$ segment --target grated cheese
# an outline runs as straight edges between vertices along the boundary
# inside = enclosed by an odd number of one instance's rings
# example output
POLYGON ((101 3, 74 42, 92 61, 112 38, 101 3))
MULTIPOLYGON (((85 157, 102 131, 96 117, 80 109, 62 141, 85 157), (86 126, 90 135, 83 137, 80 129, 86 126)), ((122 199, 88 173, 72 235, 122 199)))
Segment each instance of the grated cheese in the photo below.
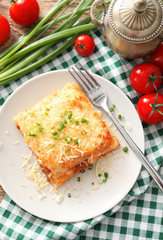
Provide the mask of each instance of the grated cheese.
POLYGON ((118 173, 120 172, 116 169, 116 168, 112 167, 112 171, 113 170, 118 173))
POLYGON ((89 195, 91 193, 89 192, 85 192, 86 195, 89 195))
MULTIPOLYGON (((69 175, 73 175, 72 167, 77 166, 78 162, 89 158, 89 162, 92 163, 95 161, 98 153, 102 155, 100 151, 100 146, 107 147, 109 145, 109 141, 105 144, 105 139, 107 139, 107 130, 103 121, 98 117, 103 113, 95 111, 77 85, 73 83, 69 83, 65 87, 53 94, 53 93, 43 99, 15 116, 14 121, 16 123, 23 135, 26 143, 37 157, 42 160, 41 166, 45 173, 51 171, 52 175, 49 180, 58 187, 64 182, 64 176, 62 179, 60 175, 65 173, 65 167, 70 168, 69 175), (95 152, 97 150, 97 154, 91 154, 95 152), (62 114, 66 112, 68 113, 66 115, 62 114), (69 147, 69 153, 67 151, 69 147)), ((27 165, 24 162, 23 168, 27 165)))
MULTIPOLYGON (((30 163, 30 161, 32 157, 32 153, 31 151, 29 155, 22 155, 22 157, 26 160, 24 164, 23 163, 22 168, 27 168, 28 170, 28 174, 27 172, 26 176, 34 181, 33 185, 37 191, 41 193, 40 197, 39 195, 39 200, 42 200, 48 196, 47 194, 43 194, 43 190, 44 191, 53 195, 51 198, 53 200, 58 204, 62 202, 64 200, 64 196, 66 191, 69 190, 71 191, 71 195, 78 198, 81 194, 83 180, 83 176, 80 176, 80 181, 76 189, 69 184, 66 184, 66 186, 62 192, 63 193, 59 193, 55 188, 55 187, 50 185, 47 181, 46 175, 43 173, 41 168, 38 162, 36 160, 34 164, 30 163)), ((99 159, 95 166, 94 171, 87 173, 90 177, 90 183, 95 181, 95 179, 99 180, 100 179, 98 175, 98 174, 109 170, 110 168, 117 172, 119 171, 114 167, 114 165, 109 156, 107 156, 107 157, 99 159)), ((99 189, 100 187, 101 186, 97 185, 90 184, 89 187, 91 186, 90 190, 95 191, 99 189)), ((88 195, 90 194, 90 191, 87 191, 86 190, 85 194, 88 195)), ((32 199, 31 193, 27 196, 31 199, 32 199)), ((22 187, 25 187, 25 184, 21 184, 22 187)), ((114 154, 112 151, 111 155, 113 156, 114 154)), ((110 173, 108 178, 111 178, 110 173)), ((51 172, 48 176, 50 177, 51 172)), ((118 159, 118 155, 116 158, 118 159)))
POLYGON ((95 189, 93 190, 97 190, 101 187, 97 186, 93 188, 95 189))
POLYGON ((25 188, 27 186, 25 184, 21 184, 21 186, 25 188))
POLYGON ((48 196, 45 194, 39 197, 40 201, 41 200, 45 198, 46 197, 48 196))
POLYGON ((20 141, 15 141, 14 144, 16 145, 20 143, 20 141))
POLYGON ((58 194, 55 198, 55 202, 57 203, 61 203, 63 201, 64 197, 64 195, 62 194, 58 194))
POLYGON ((28 198, 33 199, 32 195, 30 194, 28 194, 28 198))
MULTIPOLYGON (((42 172, 41 168, 37 162, 35 162, 32 166, 31 164, 30 171, 26 174, 26 178, 27 177, 33 180, 34 182, 33 184, 35 188, 38 192, 41 192, 41 190, 46 190, 44 191, 48 190, 48 183, 46 177, 42 172)), ((25 162, 25 167, 28 162, 29 165, 29 159, 25 162)))
POLYGON ((68 184, 66 184, 67 188, 71 190, 72 192, 73 190, 73 188, 68 184))
POLYGON ((126 126, 127 130, 129 130, 130 132, 131 128, 131 124, 128 122, 126 122, 126 126))
MULTIPOLYGON (((31 147, 33 144, 33 152, 38 154, 36 155, 42 159, 42 162, 39 158, 34 164, 31 164, 30 161, 32 154, 28 156, 24 156, 25 163, 20 167, 24 169, 28 169, 27 177, 33 180, 35 189, 42 194, 39 199, 41 200, 49 195, 41 193, 44 191, 53 194, 52 198, 58 203, 62 201, 64 197, 64 193, 60 193, 55 190, 47 181, 46 175, 42 171, 40 164, 44 167, 48 167, 51 172, 47 175, 49 178, 54 174, 50 168, 53 164, 48 160, 47 163, 49 163, 45 166, 45 159, 53 159, 57 162, 62 163, 66 163, 66 161, 72 161, 82 156, 88 152, 94 152, 101 143, 101 138, 97 139, 97 132, 103 133, 103 129, 96 119, 91 115, 89 115, 86 111, 81 114, 81 110, 73 110, 73 117, 77 120, 81 121, 81 118, 86 118, 89 116, 88 120, 92 120, 90 125, 81 124, 81 122, 79 127, 76 124, 68 122, 66 125, 66 129, 62 131, 70 138, 78 140, 78 144, 74 144, 73 140, 70 144, 66 144, 66 140, 61 138, 65 135, 58 132, 60 139, 54 143, 58 146, 52 147, 54 140, 52 133, 52 131, 56 129, 62 119, 56 116, 61 112, 60 104, 53 104, 57 100, 54 98, 50 104, 46 105, 46 101, 42 102, 44 106, 48 107, 49 111, 47 112, 49 117, 45 118, 45 113, 46 109, 40 108, 41 104, 36 104, 33 112, 29 108, 29 113, 25 112, 24 115, 29 121, 28 128, 29 126, 29 133, 36 129, 33 123, 33 118, 35 122, 41 122, 41 126, 46 127, 46 133, 40 133, 37 142, 36 138, 27 138, 27 144, 31 147), (31 115, 36 113, 34 112, 40 112, 40 118, 35 118, 31 115), (81 130, 87 132, 86 136, 81 135, 81 130), (92 129, 90 128, 91 123, 95 127, 92 129), (32 143, 28 143, 29 139, 33 141, 32 143), (53 124, 53 127, 51 119, 54 119, 53 124), (67 154, 66 150, 69 150, 69 153, 67 154), (49 116, 54 115, 51 117, 49 116)), ((108 171, 111 166, 112 168, 112 163, 108 157, 107 162, 102 158, 97 162, 94 174, 94 177, 92 173, 88 173, 92 181, 95 179, 99 180, 98 173, 108 171)), ((73 196, 79 196, 82 188, 83 178, 81 178, 80 182, 77 189, 74 188, 67 183, 65 188, 70 190, 73 196)), ((92 153, 89 157, 89 163, 94 163, 94 157, 98 155, 92 153)), ((92 190, 97 190, 100 186, 91 185, 92 190)), ((64 100, 62 96, 57 103, 59 103, 64 100)), ((113 124, 111 123, 107 125, 110 127, 113 124)), ((46 98, 50 102, 51 99, 46 98)), ((97 113, 100 115, 103 113, 97 113)), ((90 194, 88 191, 86 194, 90 194)), ((21 123, 24 124, 24 121, 21 123)), ((61 163, 59 167, 62 165, 61 163)), ((109 176, 110 179, 110 173, 109 176)), ((90 189, 90 183, 89 186, 90 189)))
POLYGON ((22 164, 21 168, 23 168, 31 163, 29 163, 29 162, 32 156, 32 152, 28 155, 30 156, 26 155, 25 154, 24 158, 26 161, 26 162, 22 164))

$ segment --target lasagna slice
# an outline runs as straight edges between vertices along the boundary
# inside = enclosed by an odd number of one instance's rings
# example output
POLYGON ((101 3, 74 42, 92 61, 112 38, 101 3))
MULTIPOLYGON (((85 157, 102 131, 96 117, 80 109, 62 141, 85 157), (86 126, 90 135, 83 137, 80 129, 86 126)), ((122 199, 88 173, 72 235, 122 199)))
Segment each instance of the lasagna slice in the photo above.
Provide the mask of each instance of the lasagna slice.
POLYGON ((14 119, 17 127, 21 132, 26 142, 35 155, 37 160, 47 177, 47 180, 53 184, 56 188, 60 186, 80 170, 92 166, 97 159, 107 154, 119 146, 119 143, 116 137, 112 135, 105 122, 100 116, 86 96, 78 86, 74 83, 68 83, 65 87, 46 97, 34 105, 31 106, 24 111, 17 114, 14 119))

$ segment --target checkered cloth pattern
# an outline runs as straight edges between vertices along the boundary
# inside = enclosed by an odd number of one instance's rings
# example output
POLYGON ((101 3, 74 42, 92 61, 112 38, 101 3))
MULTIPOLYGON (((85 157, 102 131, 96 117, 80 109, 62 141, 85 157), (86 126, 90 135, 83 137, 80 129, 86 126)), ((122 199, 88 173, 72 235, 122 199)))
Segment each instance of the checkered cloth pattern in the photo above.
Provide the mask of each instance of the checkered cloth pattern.
MULTIPOLYGON (((148 239, 163 239, 163 195, 151 178, 143 166, 140 174, 135 184, 131 190, 123 200, 111 210, 93 219, 82 222, 73 223, 65 224, 67 223, 52 222, 37 218, 22 209, 6 195, 0 206, 0 239, 3 240, 23 240, 27 240, 70 239, 121 239, 139 239, 143 240, 148 239)), ((133 90, 129 83, 129 75, 134 66, 143 62, 143 59, 131 60, 125 59, 113 52, 107 47, 100 30, 94 30, 89 33, 93 37, 96 46, 95 51, 90 57, 82 57, 78 55, 73 47, 69 48, 55 59, 29 74, 9 84, 0 87, 0 105, 2 105, 11 93, 21 85, 36 75, 50 71, 68 68, 79 61, 90 71, 94 73, 102 76, 117 85, 131 100, 135 106, 140 96, 133 90)), ((163 123, 155 125, 150 125, 143 123, 145 138, 145 154, 156 169, 163 175, 163 167, 160 167, 163 157, 163 123)), ((160 91, 162 92, 163 86, 160 91)), ((53 49, 48 50, 52 51, 53 49)))

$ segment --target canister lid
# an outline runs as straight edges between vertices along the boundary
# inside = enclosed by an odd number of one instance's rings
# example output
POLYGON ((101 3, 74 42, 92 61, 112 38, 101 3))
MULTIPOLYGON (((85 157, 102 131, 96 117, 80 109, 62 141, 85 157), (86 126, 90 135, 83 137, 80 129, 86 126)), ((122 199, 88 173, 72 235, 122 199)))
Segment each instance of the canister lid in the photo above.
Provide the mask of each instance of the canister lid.
POLYGON ((112 0, 109 7, 108 14, 109 21, 110 25, 115 33, 121 38, 125 39, 127 41, 141 43, 149 41, 157 37, 158 35, 163 34, 163 4, 161 0, 112 0))

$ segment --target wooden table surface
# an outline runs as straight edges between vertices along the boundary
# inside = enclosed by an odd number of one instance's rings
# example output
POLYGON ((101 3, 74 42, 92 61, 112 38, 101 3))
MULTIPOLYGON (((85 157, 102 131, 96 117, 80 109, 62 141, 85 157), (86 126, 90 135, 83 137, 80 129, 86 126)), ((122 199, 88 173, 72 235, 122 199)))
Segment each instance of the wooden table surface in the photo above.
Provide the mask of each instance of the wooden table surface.
MULTIPOLYGON (((0 52, 9 46, 23 34, 30 28, 28 27, 24 27, 14 23, 9 14, 10 1, 8 0, 0 0, 0 14, 7 18, 8 22, 9 21, 11 29, 10 37, 9 39, 4 45, 0 46, 0 52)), ((58 0, 37 0, 39 4, 40 8, 39 20, 40 19, 41 19, 55 3, 58 0)), ((1 202, 5 195, 5 193, 2 187, 0 185, 0 202, 1 202)), ((80 0, 77 0, 74 6, 73 7, 69 7, 67 11, 64 13, 69 12, 71 12, 80 0)))

